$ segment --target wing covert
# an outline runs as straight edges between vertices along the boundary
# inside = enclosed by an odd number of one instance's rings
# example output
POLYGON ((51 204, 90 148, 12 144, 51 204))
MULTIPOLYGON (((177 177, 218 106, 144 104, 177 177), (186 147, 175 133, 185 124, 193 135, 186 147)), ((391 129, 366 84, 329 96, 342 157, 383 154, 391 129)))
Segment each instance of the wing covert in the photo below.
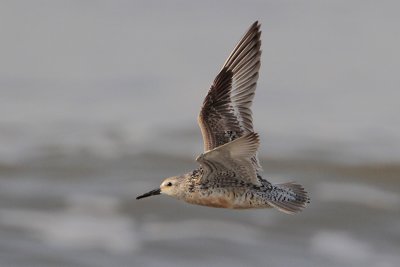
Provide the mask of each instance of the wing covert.
POLYGON ((199 156, 196 160, 201 164, 205 172, 202 179, 208 179, 219 178, 217 174, 220 172, 224 172, 229 171, 234 173, 234 177, 238 179, 258 185, 261 183, 257 177, 257 168, 252 164, 252 159, 256 153, 259 146, 259 137, 257 133, 247 133, 241 137, 204 153, 199 156))
MULTIPOLYGON (((251 107, 256 87, 259 74, 261 51, 260 49, 261 45, 260 35, 261 37, 260 25, 256 20, 239 42, 224 64, 221 70, 215 79, 205 99, 200 113, 198 118, 198 122, 202 133, 204 145, 204 151, 208 151, 227 143, 240 137, 247 133, 254 132, 251 107)), ((261 169, 256 154, 252 160, 257 169, 261 169)))

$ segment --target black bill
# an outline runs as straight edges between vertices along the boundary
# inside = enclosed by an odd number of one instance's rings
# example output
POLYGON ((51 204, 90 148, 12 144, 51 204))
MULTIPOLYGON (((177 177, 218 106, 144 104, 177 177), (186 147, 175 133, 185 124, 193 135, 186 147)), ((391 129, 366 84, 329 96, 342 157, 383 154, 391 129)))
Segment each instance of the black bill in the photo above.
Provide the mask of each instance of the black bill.
POLYGON ((159 195, 161 193, 161 189, 156 189, 154 190, 153 190, 149 192, 144 194, 137 197, 135 198, 138 199, 139 199, 147 197, 154 195, 159 195))

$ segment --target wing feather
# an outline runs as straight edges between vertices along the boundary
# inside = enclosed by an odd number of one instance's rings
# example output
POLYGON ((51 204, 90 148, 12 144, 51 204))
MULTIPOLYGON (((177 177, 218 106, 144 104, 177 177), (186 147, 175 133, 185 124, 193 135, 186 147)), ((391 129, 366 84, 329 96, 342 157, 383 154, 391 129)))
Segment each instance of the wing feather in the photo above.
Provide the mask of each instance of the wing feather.
MULTIPOLYGON (((225 62, 221 70, 215 79, 205 99, 200 113, 198 118, 198 122, 203 136, 204 146, 204 151, 208 151, 232 141, 248 133, 254 133, 251 107, 254 96, 260 69, 261 45, 261 38, 260 24, 255 21, 239 42, 225 62)), ((261 169, 256 154, 252 159, 253 164, 257 169, 261 169)))
POLYGON ((257 170, 253 164, 252 159, 256 153, 260 144, 258 133, 247 133, 241 137, 204 153, 199 156, 196 160, 201 164, 205 172, 202 179, 209 179, 218 178, 217 173, 229 171, 234 173, 235 178, 258 185, 261 184, 257 177, 257 170))

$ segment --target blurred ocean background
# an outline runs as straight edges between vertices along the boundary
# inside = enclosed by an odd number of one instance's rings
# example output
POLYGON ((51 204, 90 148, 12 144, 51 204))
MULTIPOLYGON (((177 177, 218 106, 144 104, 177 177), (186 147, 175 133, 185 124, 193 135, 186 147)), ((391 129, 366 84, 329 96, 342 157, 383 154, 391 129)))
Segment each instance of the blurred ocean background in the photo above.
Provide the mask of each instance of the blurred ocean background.
POLYGON ((20 267, 231 266, 359 266, 394 267, 400 265, 400 22, 399 1, 206 1, 0 1, 0 267, 20 267), (298 181, 310 192, 312 204, 302 213, 291 217, 274 210, 235 211, 194 206, 163 196, 136 201, 135 196, 157 187, 163 178, 185 172, 197 166, 194 159, 202 150, 202 139, 196 120, 202 102, 212 81, 232 49, 245 31, 256 19, 262 23, 262 67, 253 109, 256 132, 260 133, 262 143, 260 155, 265 177, 274 182, 298 181))

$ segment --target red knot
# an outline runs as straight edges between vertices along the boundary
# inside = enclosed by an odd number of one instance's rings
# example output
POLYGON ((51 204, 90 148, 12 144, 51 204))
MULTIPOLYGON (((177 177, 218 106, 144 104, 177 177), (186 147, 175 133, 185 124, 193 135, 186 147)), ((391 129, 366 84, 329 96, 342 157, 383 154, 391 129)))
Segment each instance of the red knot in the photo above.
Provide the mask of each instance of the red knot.
POLYGON ((307 193, 301 185, 292 182, 279 184, 272 184, 261 176, 261 168, 257 154, 260 142, 258 134, 254 132, 251 108, 259 75, 261 51, 261 38, 260 24, 256 20, 239 42, 224 64, 221 70, 213 82, 203 103, 198 119, 204 142, 204 152, 196 160, 200 165, 198 169, 182 175, 166 178, 158 188, 136 198, 139 199, 160 194, 165 194, 192 204, 223 208, 241 209, 260 208, 275 208, 289 214, 301 211, 310 202, 307 193))

